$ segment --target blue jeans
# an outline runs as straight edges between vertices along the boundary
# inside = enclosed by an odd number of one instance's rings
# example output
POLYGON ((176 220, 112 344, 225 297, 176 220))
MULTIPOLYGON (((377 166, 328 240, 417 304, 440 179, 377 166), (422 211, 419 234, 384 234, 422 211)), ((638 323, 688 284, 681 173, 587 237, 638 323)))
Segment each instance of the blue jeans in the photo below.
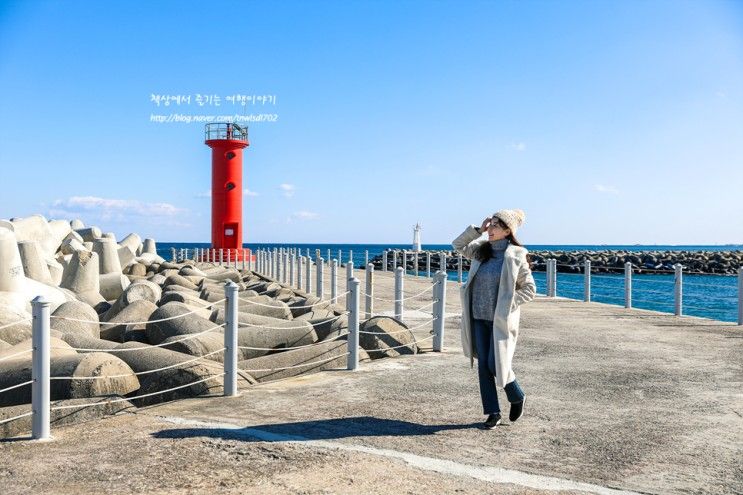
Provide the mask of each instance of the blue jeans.
MULTIPOLYGON (((498 413, 500 412, 495 383, 495 374, 496 376, 493 335, 492 333, 493 321, 474 319, 473 332, 475 346, 478 357, 478 371, 480 391, 484 414, 498 413)), ((516 380, 515 380, 505 385, 504 389, 510 403, 523 401, 524 394, 516 380)))

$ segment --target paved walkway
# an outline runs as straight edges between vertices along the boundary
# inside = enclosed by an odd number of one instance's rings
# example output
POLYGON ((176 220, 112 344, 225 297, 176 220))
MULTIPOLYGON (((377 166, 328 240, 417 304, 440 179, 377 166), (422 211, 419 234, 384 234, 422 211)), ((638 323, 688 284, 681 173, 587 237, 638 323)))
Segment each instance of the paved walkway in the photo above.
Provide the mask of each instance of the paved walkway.
MULTIPOLYGON (((446 352, 384 359, 364 364, 359 372, 333 371, 261 385, 244 390, 239 398, 201 398, 165 404, 98 421, 54 429, 51 443, 0 442, 0 484, 7 494, 44 491, 87 493, 102 491, 151 493, 220 491, 231 493, 619 493, 743 493, 743 329, 732 324, 570 300, 539 298, 524 306, 514 368, 528 399, 524 418, 489 431, 477 428, 482 419, 475 372, 460 352, 458 318, 447 319, 446 352)), ((392 280, 388 274, 378 274, 376 295, 390 298, 392 280)), ((447 310, 459 313, 456 283, 449 283, 447 310)), ((406 293, 417 293, 430 281, 406 279, 406 293)), ((501 390, 501 405, 507 416, 508 405, 501 390)))

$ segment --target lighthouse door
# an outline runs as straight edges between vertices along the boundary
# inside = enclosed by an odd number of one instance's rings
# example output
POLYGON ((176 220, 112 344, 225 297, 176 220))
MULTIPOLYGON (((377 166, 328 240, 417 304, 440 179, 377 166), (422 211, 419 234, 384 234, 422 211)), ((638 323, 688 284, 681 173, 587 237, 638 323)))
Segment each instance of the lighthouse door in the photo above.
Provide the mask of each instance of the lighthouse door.
POLYGON ((238 241, 237 237, 238 229, 238 223, 228 223, 224 224, 223 237, 223 243, 224 247, 230 249, 234 249, 238 248, 238 241))

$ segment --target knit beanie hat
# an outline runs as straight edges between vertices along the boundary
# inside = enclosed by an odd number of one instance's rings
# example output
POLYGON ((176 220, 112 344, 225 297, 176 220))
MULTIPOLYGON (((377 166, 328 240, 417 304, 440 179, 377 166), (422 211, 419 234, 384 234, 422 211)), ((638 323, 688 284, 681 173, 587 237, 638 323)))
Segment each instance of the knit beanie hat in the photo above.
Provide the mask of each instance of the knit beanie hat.
POLYGON ((517 209, 512 210, 501 210, 493 214, 493 216, 501 220, 511 231, 514 235, 519 227, 524 223, 525 219, 525 214, 523 210, 517 209))

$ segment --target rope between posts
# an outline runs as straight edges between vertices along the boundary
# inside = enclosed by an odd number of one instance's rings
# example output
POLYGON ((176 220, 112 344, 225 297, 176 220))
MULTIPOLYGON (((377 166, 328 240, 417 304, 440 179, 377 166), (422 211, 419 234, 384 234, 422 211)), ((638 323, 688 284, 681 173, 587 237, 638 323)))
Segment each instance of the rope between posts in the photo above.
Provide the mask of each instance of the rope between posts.
MULTIPOLYGON (((350 291, 346 291, 345 293, 339 294, 332 298, 328 300, 321 301, 312 305, 294 306, 289 306, 290 309, 298 309, 311 308, 317 306, 321 304, 326 304, 330 301, 336 300, 345 295, 350 293, 350 291)), ((245 303, 266 307, 275 308, 278 306, 265 304, 253 301, 240 297, 238 298, 245 303)))
POLYGON ((191 382, 188 384, 179 386, 164 390, 132 397, 125 397, 116 399, 112 399, 96 403, 82 404, 68 405, 52 407, 50 411, 79 408, 82 408, 114 403, 134 400, 147 397, 165 393, 184 388, 210 380, 216 377, 224 376, 227 373, 218 373, 197 381, 191 382))
POLYGON ((366 350, 367 353, 372 352, 382 352, 390 350, 392 350, 404 347, 409 347, 413 345, 418 345, 419 342, 422 342, 431 339, 433 339, 434 335, 430 335, 430 336, 416 340, 410 344, 406 344, 392 347, 388 347, 383 349, 378 349, 366 350))
POLYGON ((388 332, 387 331, 383 332, 376 332, 358 330, 360 334, 365 334, 381 336, 388 335, 393 335, 401 333, 410 332, 419 328, 429 325, 434 321, 439 318, 434 318, 423 323, 412 327, 405 328, 401 330, 394 331, 388 332))
MULTIPOLYGON (((399 302, 404 301, 418 297, 433 289, 433 287, 440 282, 435 282, 429 287, 419 293, 400 299, 389 299, 379 298, 372 295, 371 297, 376 300, 386 302, 399 302)), ((363 290, 359 292, 362 295, 367 296, 369 295, 363 290)))
POLYGON ((19 419, 29 416, 33 415, 33 411, 30 411, 30 412, 2 420, 0 420, 0 425, 19 419))
MULTIPOLYGON (((276 327, 266 326, 258 324, 240 323, 239 322, 238 326, 247 326, 267 329, 280 330, 288 330, 303 329, 307 327, 303 326, 294 326, 276 327)), ((345 311, 337 316, 324 320, 314 323, 313 326, 315 325, 322 324, 334 321, 350 313, 349 311, 345 311)), ((286 320, 289 321, 304 321, 302 320, 286 320)))
POLYGON ((0 330, 14 326, 20 323, 27 322, 31 321, 31 318, 25 318, 0 326, 0 330))
POLYGON ((32 352, 32 349, 22 351, 12 354, 2 357, 0 357, 0 362, 3 361, 10 359, 17 356, 32 352))
MULTIPOLYGON (((188 335, 184 338, 163 343, 132 348, 108 349, 84 348, 71 348, 76 351, 91 352, 122 352, 140 350, 144 350, 158 347, 162 347, 195 338, 223 327, 226 324, 221 324, 200 332, 188 335)), ((54 350, 64 350, 70 348, 60 347, 50 347, 54 350)))
POLYGON ((322 364, 339 358, 342 356, 350 354, 350 352, 346 352, 345 354, 341 354, 322 360, 290 366, 267 369, 240 369, 246 373, 263 372, 279 371, 289 369, 304 367, 317 364, 322 364))
POLYGON ((87 380, 107 378, 123 378, 135 375, 137 376, 149 374, 186 365, 203 359, 209 356, 225 351, 225 347, 220 349, 183 362, 156 369, 139 372, 134 372, 129 374, 111 375, 107 375, 84 377, 66 377, 62 376, 50 377, 50 380, 87 380))
POLYGON ((2 393, 31 384, 35 381, 34 380, 30 380, 25 382, 18 384, 2 389, 0 389, 0 393, 2 393))
MULTIPOLYGON (((140 325, 152 323, 158 323, 173 320, 199 312, 203 307, 174 316, 160 319, 135 322, 103 322, 99 321, 85 320, 62 316, 51 315, 50 318, 92 324, 98 324, 110 328, 122 325, 140 325)), ((223 299, 218 301, 210 303, 210 305, 215 305, 227 300, 223 299)))
POLYGON ((411 311, 419 311, 423 309, 425 309, 432 306, 436 303, 440 301, 437 299, 425 305, 411 311))
POLYGON ((246 346, 238 346, 239 349, 255 350, 266 351, 280 351, 297 349, 310 347, 329 342, 336 340, 350 334, 348 332, 337 335, 331 339, 326 340, 298 346, 285 347, 271 348, 266 348, 246 346))

